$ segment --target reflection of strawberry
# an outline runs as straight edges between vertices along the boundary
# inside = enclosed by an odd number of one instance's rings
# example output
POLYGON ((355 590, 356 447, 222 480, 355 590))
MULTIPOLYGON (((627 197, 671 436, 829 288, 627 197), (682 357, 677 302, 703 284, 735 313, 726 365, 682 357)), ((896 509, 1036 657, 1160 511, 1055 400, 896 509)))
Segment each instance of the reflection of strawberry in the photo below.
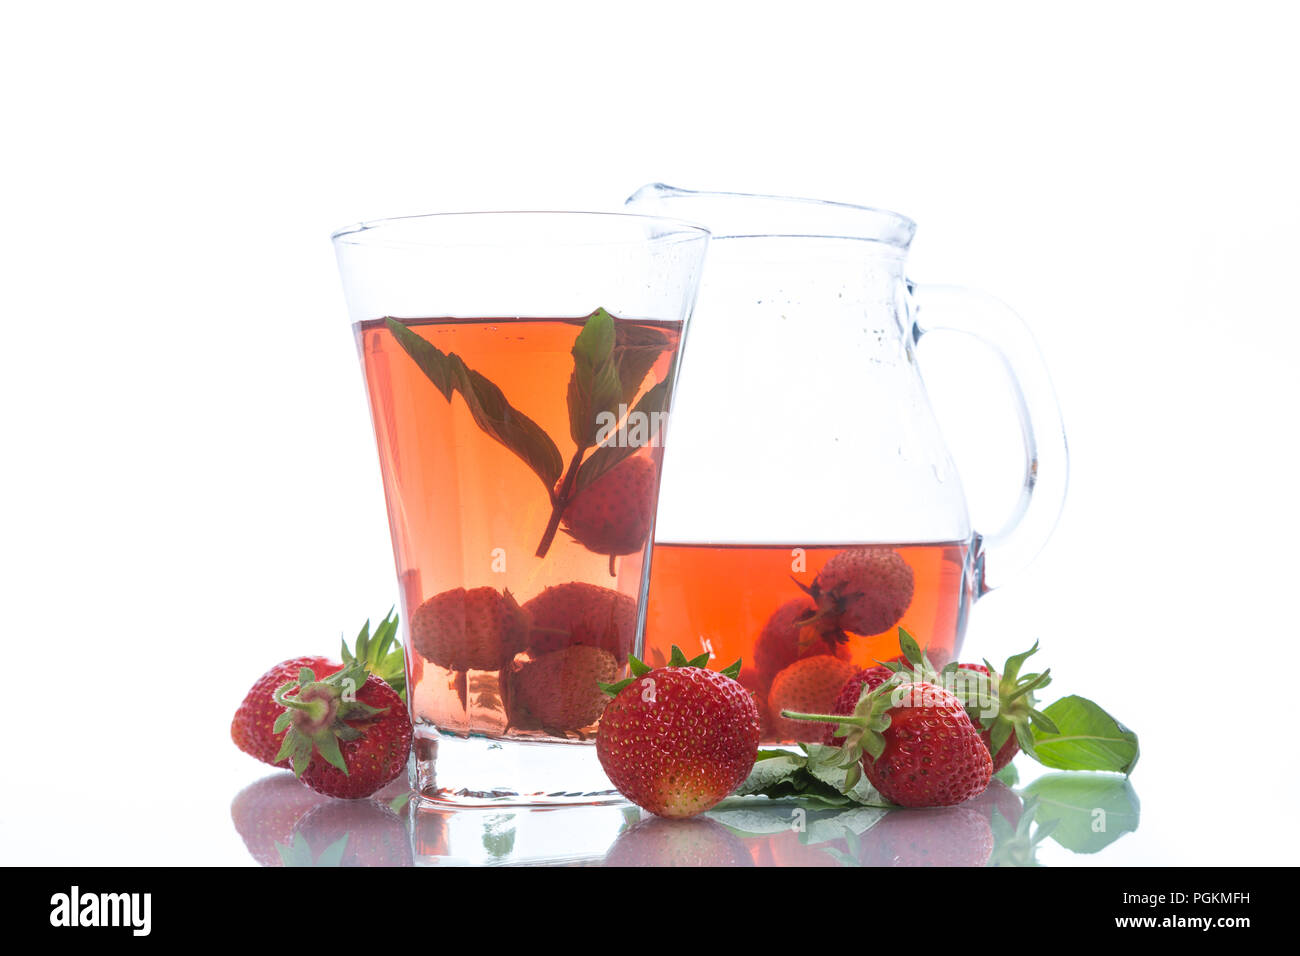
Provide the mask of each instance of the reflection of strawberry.
POLYGON ((522 647, 526 634, 526 618, 508 591, 503 594, 487 586, 468 590, 457 588, 435 595, 419 606, 412 616, 410 632, 413 648, 429 662, 454 671, 474 669, 499 670, 522 647))
POLYGON ((659 816, 682 817, 697 814, 719 802, 746 778, 754 763, 760 736, 758 713, 750 693, 726 672, 706 670, 707 654, 688 662, 676 647, 668 667, 653 669, 630 657, 633 678, 609 689, 616 692, 600 719, 596 748, 599 761, 614 786, 631 801, 659 816))
POLYGON ((914 575, 909 565, 894 550, 878 547, 860 547, 842 551, 830 559, 817 575, 811 587, 801 586, 817 604, 816 622, 826 639, 846 640, 845 631, 864 636, 881 634, 893 627, 902 617, 911 603, 914 589, 914 575))
POLYGON ((862 836, 859 861, 863 865, 897 867, 983 867, 988 861, 993 849, 993 836, 990 826, 980 814, 966 807, 950 807, 930 810, 893 810, 862 836))
POLYGON ((250 854, 260 865, 268 867, 282 866, 282 861, 276 846, 289 846, 294 828, 300 818, 329 799, 304 786, 289 773, 277 773, 252 783, 237 794, 231 805, 232 821, 250 854))
POLYGON ((985 791, 968 801, 964 806, 977 811, 992 825, 995 811, 1013 830, 1017 827, 1024 809, 1022 801, 1018 794, 999 779, 993 778, 985 791))
POLYGON ((357 798, 368 796, 404 772, 411 747, 412 727, 404 702, 385 682, 366 672, 362 663, 355 661, 322 680, 312 680, 305 670, 299 680, 277 690, 273 698, 286 709, 275 726, 285 734, 279 757, 288 758, 297 776, 312 789, 334 797, 357 798))
POLYGON ((773 681, 768 697, 769 716, 772 724, 772 737, 779 740, 802 741, 821 741, 823 729, 815 724, 783 718, 781 714, 784 709, 809 713, 827 713, 841 689, 854 673, 853 665, 840 658, 826 655, 802 658, 781 671, 773 681))
POLYGON ((636 603, 631 597, 614 590, 578 581, 548 587, 522 607, 532 623, 528 641, 529 650, 535 654, 542 654, 572 645, 584 645, 602 648, 612 654, 620 665, 626 661, 636 635, 636 603))
POLYGON ((652 460, 642 456, 632 456, 619 463, 580 491, 568 504, 563 514, 564 527, 574 539, 594 553, 614 556, 639 553, 646 543, 652 518, 657 475, 657 470, 652 460))
POLYGON ((850 655, 846 645, 821 639, 813 626, 805 634, 803 622, 816 614, 816 608, 809 600, 801 598, 786 602, 773 613, 765 624, 755 644, 753 654, 754 663, 765 684, 769 686, 777 673, 801 658, 831 653, 847 661, 850 655))
POLYGON ((704 816, 688 820, 644 819, 620 834, 606 855, 604 865, 615 867, 743 867, 753 865, 752 859, 741 840, 722 825, 704 816))
POLYGON ((837 859, 828 850, 834 848, 839 841, 813 844, 806 842, 807 834, 791 829, 766 835, 747 842, 755 844, 752 855, 761 865, 783 867, 834 867, 839 865, 837 859))
POLYGON ((290 845, 279 852, 286 866, 411 866, 413 862, 410 841, 401 818, 389 808, 373 800, 330 801, 312 810, 296 825, 290 845))
POLYGON ((451 847, 450 823, 460 810, 445 810, 430 806, 417 805, 412 808, 413 843, 416 855, 422 859, 449 856, 451 847))
POLYGON ((612 654, 600 648, 581 645, 573 646, 545 654, 525 664, 512 678, 511 710, 518 708, 519 713, 512 713, 512 722, 521 725, 534 722, 546 730, 560 732, 578 730, 594 722, 600 715, 608 699, 598 684, 612 683, 617 678, 618 666, 612 654))

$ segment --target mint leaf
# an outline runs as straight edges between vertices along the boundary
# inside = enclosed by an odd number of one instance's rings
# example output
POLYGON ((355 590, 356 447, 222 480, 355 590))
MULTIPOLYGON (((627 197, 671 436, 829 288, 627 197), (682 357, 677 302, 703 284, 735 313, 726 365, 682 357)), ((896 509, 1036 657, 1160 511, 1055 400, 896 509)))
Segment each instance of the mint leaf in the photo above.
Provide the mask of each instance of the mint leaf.
POLYGON ((835 840, 864 833, 884 816, 887 811, 857 806, 831 807, 803 806, 804 813, 796 817, 796 808, 787 804, 775 804, 750 800, 720 804, 706 813, 706 817, 715 821, 742 837, 750 837, 795 832, 800 843, 807 846, 817 846, 835 840), (796 830, 796 820, 800 825, 796 830))
POLYGON ((806 748, 809 753, 801 754, 784 751, 760 751, 748 777, 733 793, 732 797, 765 796, 772 800, 795 799, 810 806, 847 807, 858 805, 880 806, 885 802, 871 786, 863 780, 845 789, 846 770, 833 766, 832 756, 838 753, 837 749, 813 745, 806 748))
POLYGON ((1050 838, 1066 849, 1078 853, 1094 853, 1109 845, 1125 833, 1135 831, 1138 826, 1140 808, 1136 794, 1127 778, 1079 773, 1058 773, 1040 777, 1021 791, 1027 802, 1035 797, 1034 817, 1040 828, 1050 828, 1050 838))
POLYGON ((457 354, 443 352, 401 323, 390 317, 384 321, 397 342, 450 403, 453 392, 459 392, 478 427, 513 453, 532 469, 545 486, 548 496, 552 494, 563 469, 563 462, 556 445, 540 426, 509 403, 500 388, 479 373, 467 367, 457 354))
POLYGON ((595 445, 599 429, 598 416, 606 412, 615 412, 624 391, 614 353, 616 337, 615 319, 605 309, 597 309, 586 321, 573 346, 574 367, 567 393, 571 437, 580 450, 595 445))
POLYGON ((643 382, 660 356, 672 346, 665 332, 650 327, 629 322, 618 323, 613 359, 622 389, 621 401, 629 404, 640 389, 643 382))
POLYGON ((744 782, 733 792, 733 796, 745 796, 765 793, 768 789, 789 779, 807 764, 807 759, 800 755, 782 751, 759 751, 752 769, 744 782))
POLYGON ((1042 711, 1059 732, 1054 734, 1045 731, 1036 724, 1032 727, 1033 754, 1041 764, 1055 769, 1106 771, 1130 774, 1138 761, 1139 748, 1137 735, 1116 720, 1094 702, 1078 696, 1069 696, 1057 701, 1042 711))
MULTIPOLYGON (((624 445, 612 444, 598 446, 582 464, 576 476, 575 491, 586 487, 627 458, 638 451, 638 447, 630 442, 624 445)), ((671 373, 664 381, 656 384, 646 391, 629 413, 628 417, 643 415, 651 422, 655 421, 654 415, 665 410, 671 373)))

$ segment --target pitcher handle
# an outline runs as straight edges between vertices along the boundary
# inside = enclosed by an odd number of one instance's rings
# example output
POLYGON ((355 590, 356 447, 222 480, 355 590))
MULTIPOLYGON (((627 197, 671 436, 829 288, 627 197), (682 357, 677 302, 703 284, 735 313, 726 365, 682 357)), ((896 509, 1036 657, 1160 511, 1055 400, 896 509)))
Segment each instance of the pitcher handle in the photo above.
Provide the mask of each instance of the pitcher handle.
POLYGON ((1025 568, 1049 540, 1062 510, 1068 482, 1068 450, 1058 403, 1045 363, 1030 330, 1015 312, 994 297, 956 286, 909 284, 912 300, 912 335, 915 342, 930 331, 954 331, 971 335, 997 354, 1007 375, 1018 416, 1025 457, 1024 478, 1017 504, 1001 528, 991 535, 975 535, 975 595, 983 595, 1025 568), (987 567, 991 555, 994 577, 989 579, 987 567))

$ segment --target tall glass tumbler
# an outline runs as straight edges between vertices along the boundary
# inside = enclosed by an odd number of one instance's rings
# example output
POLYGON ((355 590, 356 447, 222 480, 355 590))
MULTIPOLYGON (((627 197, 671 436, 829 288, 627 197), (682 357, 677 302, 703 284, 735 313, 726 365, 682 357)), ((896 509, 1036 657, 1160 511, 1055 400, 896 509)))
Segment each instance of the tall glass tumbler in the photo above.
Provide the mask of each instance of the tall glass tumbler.
POLYGON ((662 453, 677 368, 708 242, 707 231, 671 220, 623 213, 495 212, 420 216, 363 223, 333 235, 374 426, 404 613, 410 709, 416 731, 413 785, 423 799, 461 804, 598 802, 614 796, 591 747, 604 699, 596 684, 624 677, 629 653, 639 653, 662 453))

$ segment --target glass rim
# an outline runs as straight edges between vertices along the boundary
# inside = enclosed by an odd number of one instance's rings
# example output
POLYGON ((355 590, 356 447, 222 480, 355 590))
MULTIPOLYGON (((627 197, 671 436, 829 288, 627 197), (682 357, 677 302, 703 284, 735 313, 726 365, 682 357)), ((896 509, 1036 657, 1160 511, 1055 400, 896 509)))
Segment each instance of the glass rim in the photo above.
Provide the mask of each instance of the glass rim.
POLYGON ((485 243, 508 245, 518 243, 524 238, 505 230, 492 238, 478 237, 478 243, 451 235, 432 235, 422 238, 409 236, 393 237, 393 231, 421 223, 442 225, 456 222, 479 222, 492 220, 537 222, 545 219, 574 222, 587 221, 622 223, 658 224, 664 228, 662 233, 649 236, 604 239, 598 236, 567 238, 539 234, 529 238, 531 243, 556 245, 605 244, 621 241, 631 244, 661 243, 667 241, 687 241, 708 239, 712 233, 701 225, 668 216, 630 212, 586 210, 481 210, 438 212, 386 217, 357 222, 334 231, 329 238, 334 245, 363 246, 371 242, 414 247, 458 246, 485 243))

